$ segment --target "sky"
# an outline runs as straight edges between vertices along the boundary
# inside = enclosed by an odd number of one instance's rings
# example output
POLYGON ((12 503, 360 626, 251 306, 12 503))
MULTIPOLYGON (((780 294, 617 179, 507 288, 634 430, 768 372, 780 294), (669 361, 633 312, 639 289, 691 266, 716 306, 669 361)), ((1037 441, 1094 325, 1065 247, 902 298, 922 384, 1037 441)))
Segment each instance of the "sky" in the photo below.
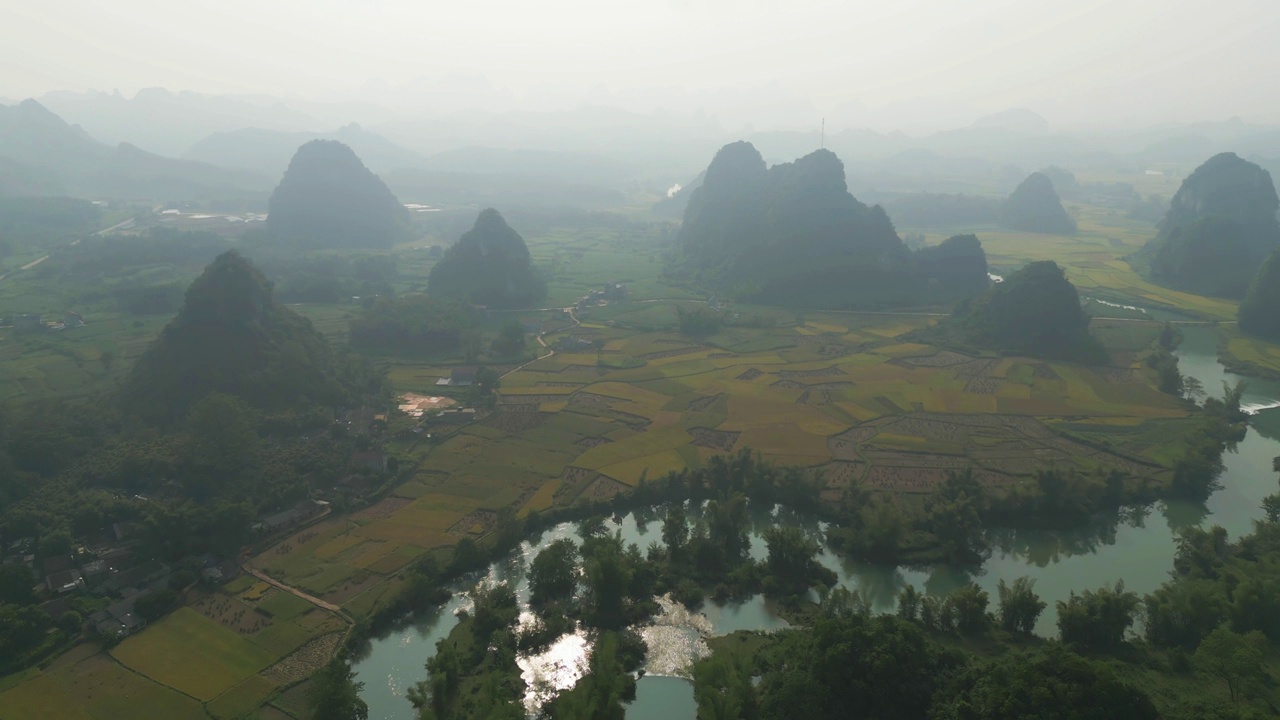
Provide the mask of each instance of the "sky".
POLYGON ((128 96, 147 86, 215 94, 262 94, 325 101, 366 100, 426 113, 467 108, 548 110, 603 103, 641 112, 702 110, 728 123, 763 129, 814 126, 916 130, 965 124, 983 114, 1014 107, 1032 108, 1057 127, 1120 127, 1241 117, 1256 122, 1280 121, 1280 94, 1270 73, 1280 64, 1280 3, 1274 0, 899 0, 826 2, 819 0, 475 0, 458 1, 385 0, 0 0, 0 97, 18 99, 54 91, 117 90, 128 96))

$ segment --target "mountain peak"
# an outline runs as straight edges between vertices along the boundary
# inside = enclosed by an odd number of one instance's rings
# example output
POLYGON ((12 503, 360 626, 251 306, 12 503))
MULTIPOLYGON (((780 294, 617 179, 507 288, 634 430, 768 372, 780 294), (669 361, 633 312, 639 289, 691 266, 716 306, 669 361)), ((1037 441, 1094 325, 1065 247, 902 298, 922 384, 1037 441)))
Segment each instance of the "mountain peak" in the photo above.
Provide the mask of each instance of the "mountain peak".
POLYGON ((1028 232, 1055 234, 1074 234, 1078 227, 1064 209, 1051 179, 1044 172, 1034 172, 1021 183, 1008 198, 1002 210, 1002 223, 1012 229, 1028 232))
POLYGON ((231 394, 254 406, 269 409, 289 408, 303 396, 315 401, 334 402, 340 399, 342 388, 334 379, 332 351, 310 322, 275 302, 269 281, 246 259, 233 249, 217 257, 189 287, 181 310, 140 358, 123 386, 121 399, 127 411, 152 422, 167 422, 183 417, 190 406, 212 392, 231 394))
POLYGON ((545 283, 532 267, 530 254, 523 238, 510 226, 496 209, 488 208, 480 212, 472 228, 447 250, 438 264, 431 270, 428 280, 428 293, 437 296, 459 298, 478 304, 507 307, 525 305, 543 299, 546 291, 545 283))
POLYGON ((1180 290, 1225 297, 1242 297, 1248 288, 1254 271, 1280 244, 1280 226, 1275 215, 1280 204, 1271 176, 1265 169, 1229 151, 1211 157, 1194 170, 1183 182, 1160 223, 1158 235, 1143 247, 1140 256, 1148 261, 1150 278, 1180 290))
POLYGON ((406 236, 410 218, 408 212, 382 181, 368 169, 350 147, 340 141, 317 139, 308 142, 299 147, 269 201, 268 229, 278 237, 303 239, 324 247, 387 247, 406 236))

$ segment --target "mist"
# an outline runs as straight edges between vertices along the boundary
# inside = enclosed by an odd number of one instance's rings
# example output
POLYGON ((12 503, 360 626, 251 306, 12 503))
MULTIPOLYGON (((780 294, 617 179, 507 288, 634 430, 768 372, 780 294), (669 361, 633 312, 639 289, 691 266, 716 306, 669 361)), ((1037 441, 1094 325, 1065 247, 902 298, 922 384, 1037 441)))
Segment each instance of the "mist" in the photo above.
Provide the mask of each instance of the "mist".
POLYGON ((1255 122, 1280 120, 1280 111, 1259 88, 1269 82, 1280 7, 1257 0, 1226 0, 1210 7, 1188 0, 1162 3, 1158 10, 1137 0, 1065 3, 982 0, 961 4, 927 0, 880 5, 826 2, 783 3, 769 0, 608 4, 569 0, 535 4, 486 1, 460 4, 284 0, 267 4, 236 0, 175 5, 149 0, 131 0, 104 6, 86 2, 12 3, 0 10, 0 60, 6 68, 0 95, 15 100, 56 92, 96 90, 129 98, 145 88, 252 97, 269 106, 279 97, 300 110, 312 103, 346 103, 342 120, 369 123, 470 111, 553 111, 600 105, 641 113, 705 114, 732 131, 816 128, 824 117, 829 130, 860 128, 921 134, 967 125, 980 116, 1013 107, 1031 107, 1058 128, 1114 128, 1242 117, 1255 122))

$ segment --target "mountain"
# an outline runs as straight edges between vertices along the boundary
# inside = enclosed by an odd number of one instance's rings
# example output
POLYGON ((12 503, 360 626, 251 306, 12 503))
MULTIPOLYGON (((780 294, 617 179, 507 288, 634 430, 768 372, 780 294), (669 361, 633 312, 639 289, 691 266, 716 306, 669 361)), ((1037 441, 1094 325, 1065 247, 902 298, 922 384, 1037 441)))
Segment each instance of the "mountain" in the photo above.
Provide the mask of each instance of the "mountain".
POLYGON ((1027 265, 973 300, 959 304, 953 314, 933 328, 919 333, 920 339, 944 345, 994 350, 1003 354, 1087 363, 1100 363, 1106 360, 1105 350, 1089 332, 1089 319, 1082 309, 1077 290, 1066 278, 1060 267, 1054 261, 1039 261, 1027 265))
POLYGON ((71 125, 36 101, 29 99, 13 106, 0 106, 0 156, 6 157, 33 168, 43 168, 61 175, 70 175, 83 172, 86 168, 105 161, 110 153, 110 147, 95 140, 79 127, 71 125))
MULTIPOLYGON (((830 151, 820 149, 795 161, 768 167, 754 145, 742 141, 723 146, 707 168, 702 184, 690 194, 678 240, 682 270, 727 293, 744 299, 810 307, 881 307, 953 302, 955 284, 948 282, 945 289, 930 282, 928 273, 937 270, 928 252, 920 264, 898 236, 884 209, 863 204, 848 193, 843 163, 830 151)), ((986 286, 985 255, 981 255, 982 274, 973 271, 975 264, 962 264, 974 285, 986 286)), ((942 253, 974 248, 959 240, 942 253)))
POLYGON ((258 197, 270 190, 270 181, 264 176, 221 168, 204 163, 168 158, 150 153, 127 143, 121 143, 102 163, 71 181, 74 193, 84 196, 135 199, 193 200, 235 197, 258 197))
POLYGON ((65 186, 55 173, 46 169, 33 167, 7 157, 0 157, 0 197, 29 197, 58 196, 67 194, 65 186))
POLYGON ((297 239, 317 247, 387 247, 407 237, 410 219, 408 211, 380 179, 368 169, 350 148, 341 142, 326 140, 314 140, 301 146, 294 155, 279 184, 271 194, 267 224, 270 233, 278 238, 297 239))
POLYGON ((206 164, 158 156, 125 143, 113 148, 95 140, 77 126, 70 125, 36 101, 26 100, 15 106, 0 106, 0 156, 17 163, 23 176, 41 178, 36 186, 64 188, 70 194, 85 197, 116 199, 178 200, 219 198, 265 192, 271 187, 265 178, 245 173, 229 171, 206 164))
MULTIPOLYGON (((129 99, 118 93, 90 92, 55 92, 44 95, 41 100, 46 107, 84 128, 90 134, 113 145, 126 142, 166 156, 178 156, 199 140, 213 133, 251 127, 290 132, 314 129, 325 125, 310 115, 287 106, 282 99, 238 96, 215 96, 186 91, 172 92, 163 88, 146 88, 129 99)), ((274 178, 279 171, 268 173, 274 178)))
POLYGON ((282 175, 286 170, 292 157, 299 147, 313 140, 334 140, 349 146, 371 171, 381 174, 401 168, 422 166, 425 162, 424 156, 353 123, 328 133, 294 132, 256 128, 244 128, 211 134, 193 145, 181 156, 186 159, 200 161, 222 167, 239 169, 274 177, 282 175))
POLYGON ((987 289, 990 284, 989 268, 985 253, 978 238, 972 234, 951 236, 938 245, 920 248, 913 255, 916 274, 923 278, 934 302, 950 302, 975 295, 987 289))
POLYGON ((1049 131, 1049 123, 1044 117, 1026 108, 1016 108, 1002 111, 984 116, 975 121, 971 127, 978 128, 991 128, 1011 131, 1028 134, 1042 135, 1049 131))
POLYGON ((476 219, 474 226, 446 251, 441 259, 431 270, 428 280, 428 293, 433 296, 462 299, 472 303, 494 307, 515 307, 529 305, 545 298, 546 286, 531 265, 530 254, 523 238, 509 226, 498 211, 490 208, 482 211, 476 219))
POLYGON ((1280 343, 1280 249, 1270 255, 1252 281, 1247 294, 1238 311, 1239 329, 1245 333, 1280 343))
POLYGON ((1160 224, 1157 236, 1145 245, 1135 258, 1135 265, 1153 281, 1180 290, 1219 297, 1242 298, 1248 289, 1256 268, 1280 245, 1280 227, 1275 216, 1280 203, 1270 175, 1266 170, 1231 153, 1222 153, 1209 158, 1185 179, 1160 224))
POLYGON ((1025 232, 1068 235, 1076 233, 1076 225, 1063 207, 1052 182, 1048 176, 1040 171, 1027 177, 1008 198, 1001 209, 1001 224, 1012 229, 1025 232))
POLYGON ((333 353, 325 340, 308 320, 277 303, 268 280, 240 254, 230 250, 216 258, 188 288, 182 308, 135 364, 122 389, 120 398, 125 411, 154 424, 182 419, 190 406, 213 391, 236 396, 253 406, 267 410, 288 409, 304 397, 316 403, 338 403, 344 393, 335 378, 333 353))

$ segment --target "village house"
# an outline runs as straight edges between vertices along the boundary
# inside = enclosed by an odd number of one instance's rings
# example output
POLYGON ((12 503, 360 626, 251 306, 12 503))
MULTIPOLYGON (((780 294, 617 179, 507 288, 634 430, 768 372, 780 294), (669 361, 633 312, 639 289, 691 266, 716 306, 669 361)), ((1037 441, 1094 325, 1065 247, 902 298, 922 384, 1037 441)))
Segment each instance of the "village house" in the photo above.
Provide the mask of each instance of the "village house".
POLYGON ((555 344, 555 349, 559 351, 568 352, 586 352, 594 349, 594 344, 591 340, 577 336, 566 336, 558 339, 555 344))
POLYGON ((472 385, 475 381, 477 372, 477 368, 473 366, 462 367, 454 368, 451 372, 448 385, 452 387, 464 387, 472 385))
POLYGON ((429 419, 428 423, 432 424, 451 425, 464 425, 474 421, 476 418, 476 408, 450 408, 442 411, 437 415, 429 419))
POLYGON ((97 634, 104 636, 127 637, 146 627, 146 621, 136 614, 134 607, 137 600, 150 594, 150 589, 138 592, 111 606, 90 616, 89 620, 97 634))
POLYGON ((295 526, 307 520, 322 514, 327 508, 329 503, 312 499, 305 499, 288 509, 266 516, 253 526, 254 530, 261 533, 272 533, 295 526))
POLYGON ((51 574, 46 577, 46 585, 49 591, 62 594, 85 588, 85 583, 82 575, 80 571, 75 569, 70 569, 51 574))

